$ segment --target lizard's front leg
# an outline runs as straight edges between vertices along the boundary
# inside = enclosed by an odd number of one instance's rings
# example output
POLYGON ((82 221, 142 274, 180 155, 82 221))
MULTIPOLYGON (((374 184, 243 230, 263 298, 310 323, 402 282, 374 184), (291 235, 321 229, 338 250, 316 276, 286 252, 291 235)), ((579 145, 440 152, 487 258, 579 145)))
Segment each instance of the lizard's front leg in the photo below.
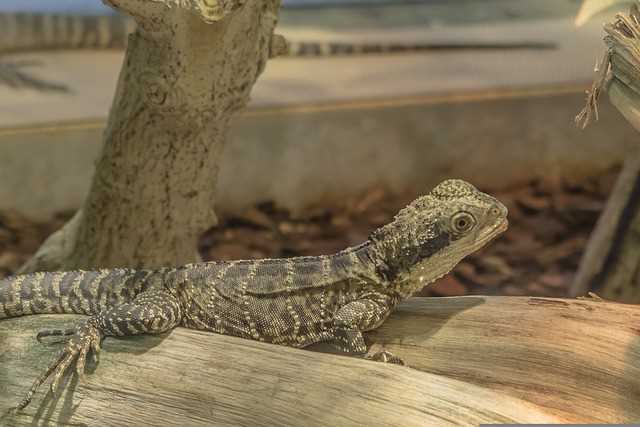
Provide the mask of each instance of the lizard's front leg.
POLYGON ((337 347, 344 352, 362 356, 368 359, 379 361, 404 365, 404 361, 385 350, 370 356, 367 353, 367 347, 362 332, 374 329, 380 326, 389 315, 392 307, 393 302, 385 295, 375 295, 374 298, 367 298, 354 301, 345 305, 338 310, 335 315, 333 325, 333 334, 337 347))
MULTIPOLYGON (((121 304, 98 313, 77 326, 61 352, 55 358, 44 373, 33 384, 23 399, 15 409, 20 410, 28 405, 40 385, 44 383, 48 378, 52 376, 51 390, 54 394, 64 373, 75 360, 78 375, 83 376, 86 357, 92 349, 96 358, 99 351, 101 340, 106 336, 125 336, 143 334, 158 334, 171 329, 179 324, 181 320, 181 309, 178 300, 169 292, 162 290, 154 290, 140 293, 131 303, 121 304)), ((69 331, 43 331, 37 336, 64 335, 69 335, 69 331)))

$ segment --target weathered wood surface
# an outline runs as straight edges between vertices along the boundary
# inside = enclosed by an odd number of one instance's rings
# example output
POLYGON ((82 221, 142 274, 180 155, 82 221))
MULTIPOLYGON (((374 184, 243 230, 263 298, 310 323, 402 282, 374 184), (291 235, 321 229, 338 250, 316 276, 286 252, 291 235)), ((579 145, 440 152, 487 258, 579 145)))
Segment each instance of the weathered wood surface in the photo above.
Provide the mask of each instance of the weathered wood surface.
MULTIPOLYGON (((394 366, 330 354, 294 349, 179 328, 166 336, 105 340, 99 365, 89 367, 84 384, 73 375, 56 400, 43 391, 21 415, 0 420, 1 425, 121 425, 418 425, 477 425, 482 422, 640 422, 640 307, 606 302, 534 298, 466 297, 462 298, 416 298, 403 305, 381 329, 367 336, 375 347, 383 346, 403 358, 411 367, 394 366)), ((72 316, 33 316, 0 321, 0 408, 2 412, 15 403, 48 362, 56 348, 38 344, 33 337, 39 328, 66 325, 72 316)))

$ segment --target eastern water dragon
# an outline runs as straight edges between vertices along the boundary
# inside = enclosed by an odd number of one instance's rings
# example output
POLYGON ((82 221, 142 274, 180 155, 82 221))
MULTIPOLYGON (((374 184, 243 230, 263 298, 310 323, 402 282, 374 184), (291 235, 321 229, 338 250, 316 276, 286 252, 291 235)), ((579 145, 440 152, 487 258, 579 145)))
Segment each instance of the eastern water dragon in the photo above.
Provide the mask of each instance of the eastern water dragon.
POLYGON ((447 273, 463 258, 482 247, 507 228, 507 210, 502 203, 461 180, 447 180, 400 211, 390 223, 373 231, 366 242, 331 255, 234 261, 216 261, 186 265, 181 267, 141 270, 122 268, 88 271, 44 272, 10 277, 0 280, 0 319, 43 313, 76 313, 90 316, 73 329, 42 331, 37 337, 56 335, 67 337, 66 344, 41 377, 37 379, 17 408, 26 408, 39 386, 52 376, 51 390, 55 391, 65 371, 74 363, 78 373, 82 376, 87 355, 99 351, 104 337, 162 333, 179 326, 294 347, 303 347, 319 342, 329 342, 343 352, 379 360, 400 363, 399 359, 385 352, 369 355, 362 333, 379 327, 400 302, 447 273))

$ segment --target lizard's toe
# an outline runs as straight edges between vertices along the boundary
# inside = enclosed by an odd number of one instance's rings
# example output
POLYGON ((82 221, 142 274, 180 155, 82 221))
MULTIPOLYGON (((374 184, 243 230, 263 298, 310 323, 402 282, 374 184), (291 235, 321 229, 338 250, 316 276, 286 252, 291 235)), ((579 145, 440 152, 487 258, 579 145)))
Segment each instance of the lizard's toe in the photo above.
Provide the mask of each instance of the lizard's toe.
POLYGON ((68 341, 69 337, 75 334, 76 330, 72 328, 69 329, 45 329, 38 332, 36 338, 38 342, 44 344, 43 338, 48 337, 66 337, 59 340, 56 340, 51 343, 63 342, 68 341))
MULTIPOLYGON (((23 399, 15 409, 18 410, 25 408, 30 402, 38 389, 47 379, 52 378, 50 389, 53 394, 56 392, 65 373, 75 360, 76 362, 76 369, 79 374, 83 373, 87 355, 92 349, 94 354, 98 352, 100 348, 100 342, 102 335, 93 322, 89 321, 80 325, 74 330, 74 334, 68 339, 63 349, 56 357, 49 366, 47 370, 35 381, 23 399)), ((67 335, 66 331, 62 330, 54 330, 54 332, 48 331, 44 331, 39 334, 40 338, 43 336, 63 335, 67 335)))
POLYGON ((90 346, 82 346, 78 355, 76 363, 76 371, 80 379, 84 379, 84 371, 87 355, 90 349, 90 346))
POLYGON ((399 357, 385 350, 376 353, 372 355, 367 357, 370 360, 386 363, 390 363, 399 365, 406 366, 406 363, 399 357))
POLYGON ((94 328, 86 331, 83 331, 77 335, 78 339, 77 347, 79 348, 76 365, 76 370, 81 379, 84 377, 84 370, 88 353, 92 351, 95 361, 97 362, 98 353, 100 350, 100 335, 97 330, 94 328))
POLYGON ((50 387, 52 394, 55 394, 58 388, 63 375, 69 366, 73 361, 76 355, 75 353, 71 353, 65 350, 63 359, 57 364, 52 375, 53 379, 50 387))

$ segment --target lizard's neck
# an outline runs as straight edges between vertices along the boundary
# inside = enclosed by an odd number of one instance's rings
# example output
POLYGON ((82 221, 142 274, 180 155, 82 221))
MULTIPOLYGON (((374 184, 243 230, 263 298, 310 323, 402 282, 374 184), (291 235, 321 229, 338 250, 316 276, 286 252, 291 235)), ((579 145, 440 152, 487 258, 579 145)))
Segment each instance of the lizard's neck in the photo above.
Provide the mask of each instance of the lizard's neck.
POLYGON ((394 291, 400 298, 404 299, 409 297, 427 285, 447 274, 459 260, 455 255, 440 250, 447 242, 446 236, 441 239, 432 239, 428 254, 415 252, 411 252, 412 247, 399 249, 394 245, 382 245, 373 241, 368 241, 359 246, 347 249, 343 253, 355 252, 358 258, 366 260, 367 267, 377 278, 376 283, 394 291))
POLYGON ((386 287, 388 283, 385 277, 379 273, 379 257, 372 242, 367 241, 359 245, 351 247, 336 253, 331 256, 331 267, 332 271, 337 272, 341 275, 353 279, 360 279, 378 285, 386 287))

